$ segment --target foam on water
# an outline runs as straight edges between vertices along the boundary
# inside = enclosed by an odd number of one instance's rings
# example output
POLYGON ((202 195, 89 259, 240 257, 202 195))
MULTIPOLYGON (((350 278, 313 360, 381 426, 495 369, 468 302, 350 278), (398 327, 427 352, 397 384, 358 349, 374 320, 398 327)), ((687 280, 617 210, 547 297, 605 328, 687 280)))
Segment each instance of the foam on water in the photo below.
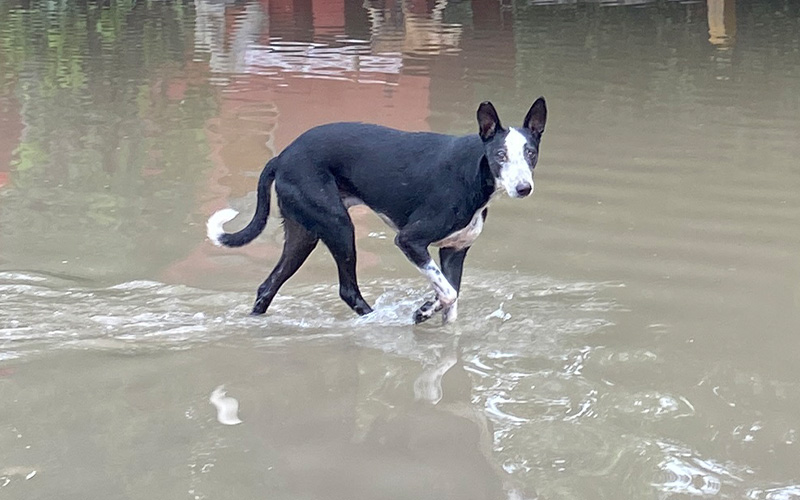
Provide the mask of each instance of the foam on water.
POLYGON ((182 348, 244 334, 265 342, 283 342, 310 338, 351 336, 365 346, 414 356, 416 347, 415 332, 479 335, 503 335, 505 346, 513 351, 531 343, 531 336, 550 329, 560 336, 596 330, 609 323, 602 313, 616 307, 611 301, 595 296, 610 284, 557 283, 545 278, 489 275, 465 282, 459 321, 443 329, 438 315, 425 325, 413 326, 412 313, 432 293, 415 278, 362 283, 363 294, 374 303, 374 313, 361 317, 355 316, 339 299, 336 286, 311 284, 288 287, 274 301, 267 315, 256 317, 249 316, 251 293, 206 290, 145 280, 132 281, 101 288, 88 288, 46 276, 8 272, 0 274, 0 291, 5 293, 4 306, 0 312, 0 356, 6 358, 36 351, 62 347, 97 346, 182 348), (44 297, 48 298, 46 309, 35 306, 44 297), (111 344, 100 339, 118 341, 111 344), (495 313, 504 310, 502 318, 495 313))

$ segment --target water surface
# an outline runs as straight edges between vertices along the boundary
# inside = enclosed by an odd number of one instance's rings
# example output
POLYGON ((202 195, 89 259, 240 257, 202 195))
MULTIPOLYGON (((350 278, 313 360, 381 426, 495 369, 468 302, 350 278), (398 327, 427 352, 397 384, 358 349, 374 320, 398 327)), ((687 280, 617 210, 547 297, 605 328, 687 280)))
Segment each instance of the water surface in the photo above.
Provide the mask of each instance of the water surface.
POLYGON ((47 2, 14 0, 0 4, 0 491, 4 498, 253 498, 302 499, 705 498, 800 499, 800 339, 800 34, 800 8, 791 1, 403 2, 343 1, 47 2), (533 198, 493 201, 485 232, 469 253, 457 324, 412 326, 410 317, 428 291, 425 282, 392 244, 392 231, 368 211, 354 209, 362 291, 377 313, 359 319, 337 298, 335 265, 321 246, 262 317, 247 316, 255 289, 281 254, 281 232, 276 209, 262 237, 243 249, 218 249, 205 240, 205 219, 225 205, 252 214, 257 176, 264 163, 311 125, 351 119, 456 134, 474 133, 477 103, 492 99, 505 124, 516 125, 537 96, 546 95, 550 111, 533 198), (238 425, 223 425, 210 398, 219 387, 239 403, 238 425))

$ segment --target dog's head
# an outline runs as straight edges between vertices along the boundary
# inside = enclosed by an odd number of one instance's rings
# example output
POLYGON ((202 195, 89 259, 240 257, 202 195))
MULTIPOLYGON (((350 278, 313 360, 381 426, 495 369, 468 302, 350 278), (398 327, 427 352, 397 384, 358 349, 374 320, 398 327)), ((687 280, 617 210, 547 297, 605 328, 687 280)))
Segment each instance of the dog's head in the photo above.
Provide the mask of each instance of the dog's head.
POLYGON ((539 145, 545 126, 547 115, 546 103, 544 97, 539 97, 530 108, 523 122, 522 128, 503 129, 494 106, 489 102, 484 102, 478 107, 477 116, 480 136, 484 142, 485 156, 498 187, 504 189, 513 199, 528 196, 534 189, 533 172, 538 160, 539 145))

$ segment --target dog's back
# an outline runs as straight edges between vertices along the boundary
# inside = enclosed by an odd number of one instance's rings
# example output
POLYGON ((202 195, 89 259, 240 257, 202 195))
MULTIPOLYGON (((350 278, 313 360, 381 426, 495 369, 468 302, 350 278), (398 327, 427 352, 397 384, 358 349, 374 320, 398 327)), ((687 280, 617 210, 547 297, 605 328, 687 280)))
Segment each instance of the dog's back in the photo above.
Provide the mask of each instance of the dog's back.
POLYGON ((408 132, 371 124, 345 122, 322 125, 305 132, 279 155, 276 170, 276 188, 283 182, 296 183, 309 176, 332 175, 343 197, 356 199, 403 225, 407 216, 431 197, 438 197, 444 204, 450 195, 461 197, 459 186, 465 174, 474 176, 483 153, 483 144, 477 135, 461 137, 429 132, 408 132), (464 169, 464 165, 474 165, 475 169, 464 169))

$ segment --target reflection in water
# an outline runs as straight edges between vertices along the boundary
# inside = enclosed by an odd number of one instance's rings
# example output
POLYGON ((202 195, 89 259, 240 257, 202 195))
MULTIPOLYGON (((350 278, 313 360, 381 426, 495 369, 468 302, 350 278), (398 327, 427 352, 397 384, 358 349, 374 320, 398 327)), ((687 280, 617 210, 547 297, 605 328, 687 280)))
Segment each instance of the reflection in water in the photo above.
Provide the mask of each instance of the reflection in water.
POLYGON ((708 14, 709 36, 709 42, 714 45, 722 47, 727 47, 734 44, 736 32, 736 8, 735 4, 736 0, 708 0, 708 14))
MULTIPOLYGON (((364 293, 390 289, 376 303, 377 319, 329 316, 337 300, 327 287, 314 285, 275 302, 277 313, 263 321, 247 317, 240 305, 242 293, 227 294, 146 282, 133 282, 105 289, 85 289, 42 276, 4 274, 2 292, 18 294, 0 314, 0 324, 16 327, 3 329, 9 359, 17 358, 16 374, 0 391, 20 403, 4 408, 3 420, 17 426, 25 441, 0 434, 0 447, 11 451, 11 464, 26 465, 25 442, 46 453, 112 453, 102 441, 75 445, 69 432, 47 446, 39 443, 36 425, 54 425, 49 414, 23 423, 28 408, 44 404, 48 393, 30 392, 24 380, 30 375, 47 379, 60 367, 35 352, 60 348, 67 368, 89 350, 88 366, 60 377, 67 386, 81 387, 80 395, 64 390, 65 397, 84 408, 81 414, 70 414, 65 422, 90 421, 102 428, 121 426, 127 430, 115 433, 116 461, 130 462, 130 480, 139 485, 139 449, 154 440, 184 452, 183 441, 191 442, 192 489, 211 496, 232 473, 245 476, 250 486, 259 466, 271 467, 284 484, 277 491, 301 492, 314 498, 370 498, 389 488, 400 498, 523 498, 535 492, 532 481, 518 476, 531 456, 526 442, 513 437, 527 427, 534 431, 543 422, 515 403, 526 397, 527 381, 538 377, 526 363, 535 358, 545 369, 541 377, 573 378, 589 355, 581 350, 562 368, 547 359, 572 350, 571 343, 607 324, 596 319, 614 307, 600 296, 605 285, 534 282, 507 276, 482 276, 480 290, 465 283, 466 294, 497 297, 464 311, 465 325, 455 332, 411 328, 411 315, 421 291, 407 283, 365 282, 364 293), (244 435, 219 434, 219 416, 208 403, 208 392, 222 384, 239 403, 235 420, 244 435), (15 313, 36 297, 46 297, 53 308, 20 322, 15 313), (109 356, 116 366, 103 383, 123 390, 95 389, 83 379, 101 378, 109 356), (503 300, 511 317, 506 321, 480 321, 503 300), (233 450, 252 449, 254 441, 264 458, 253 463, 235 457, 233 450), (493 451, 497 434, 510 455, 500 465, 493 451), (131 406, 137 411, 124 419, 116 412, 131 406), (532 340, 530 331, 549 332, 532 340), (96 390, 106 395, 96 404, 96 390), (231 340, 236 353, 228 352, 231 340)), ((66 480, 59 469, 47 468, 46 488, 66 480)), ((167 457, 160 460, 165 471, 178 467, 167 457)), ((216 402, 224 395, 214 390, 216 402)))
POLYGON ((195 51, 210 53, 209 67, 213 72, 224 73, 237 73, 244 72, 247 64, 246 59, 247 50, 251 45, 259 42, 268 17, 259 3, 251 3, 241 7, 235 7, 224 2, 212 0, 195 0, 195 51), (236 13, 236 22, 232 27, 228 21, 232 8, 236 13))
POLYGON ((379 53, 394 52, 409 56, 418 56, 433 55, 457 51, 463 27, 457 23, 445 23, 443 18, 447 1, 439 0, 431 6, 426 2, 398 2, 394 6, 382 7, 383 2, 375 1, 365 1, 365 7, 368 11, 371 25, 371 49, 379 53))
POLYGON ((184 252, 164 244, 163 224, 177 228, 193 206, 193 184, 201 175, 196 166, 206 163, 207 149, 194 139, 204 120, 216 112, 210 90, 191 61, 185 61, 184 44, 191 33, 182 14, 163 3, 143 5, 123 1, 102 10, 86 4, 67 9, 45 2, 27 8, 5 1, 0 8, 0 69, 4 108, 11 113, 3 116, 2 151, 13 151, 10 163, 0 166, 0 173, 9 168, 8 191, 0 204, 1 250, 4 255, 16 255, 14 268, 32 268, 60 274, 97 277, 127 275, 120 263, 130 259, 157 266, 164 266, 184 252), (157 241, 162 252, 147 252, 157 241), (123 22, 130 16, 137 22, 123 22))
POLYGON ((800 279, 797 164, 800 127, 800 9, 787 0, 686 2, 514 0, 413 1, 303 0, 54 2, 13 0, 0 2, 0 396, 0 485, 4 498, 83 498, 88 489, 112 497, 189 498, 386 498, 534 496, 550 498, 798 498, 800 376, 797 365, 800 279), (496 200, 485 234, 468 259, 462 320, 453 328, 413 327, 409 318, 425 286, 393 246, 380 220, 354 209, 364 290, 377 305, 374 316, 354 319, 336 297, 334 264, 321 248, 264 319, 247 317, 252 277, 265 274, 280 252, 280 225, 273 220, 257 243, 236 253, 221 254, 202 239, 205 216, 226 204, 252 213, 253 190, 260 167, 300 133, 326 120, 364 120, 412 130, 473 133, 475 104, 489 98, 510 118, 543 93, 554 107, 537 196, 523 204, 496 200), (239 403, 236 426, 221 425, 208 395, 222 384, 239 403))
MULTIPOLYGON (((450 346, 446 353, 414 380, 415 400, 411 401, 401 394, 391 395, 380 389, 372 392, 369 397, 371 405, 381 402, 384 409, 369 411, 360 418, 360 437, 350 446, 329 451, 322 447, 316 450, 298 450, 293 465, 293 473, 299 475, 300 490, 317 498, 329 498, 329 485, 338 477, 351 478, 347 485, 334 493, 336 498, 372 498, 459 499, 468 498, 483 499, 528 498, 508 483, 507 473, 498 467, 493 456, 493 434, 491 424, 484 413, 474 405, 470 377, 450 346), (420 394, 419 386, 436 387, 436 401, 430 401, 427 394, 420 394), (385 483, 390 477, 392 485, 385 483)), ((395 387, 395 391, 408 390, 407 375, 404 371, 388 376, 385 382, 395 387)))
POLYGON ((425 468, 430 468, 424 464, 432 460, 438 467, 452 461, 453 455, 461 458, 449 468, 452 478, 445 478, 440 474, 430 489, 434 498, 441 494, 444 484, 457 485, 442 498, 506 498, 521 499, 526 497, 508 483, 507 474, 495 462, 493 451, 494 431, 485 413, 472 401, 473 389, 471 379, 460 358, 460 346, 455 346, 445 350, 441 357, 418 376, 414 382, 415 403, 401 412, 392 412, 377 417, 366 436, 365 442, 368 447, 381 450, 381 454, 398 454, 407 455, 425 468))
POLYGON ((238 416, 239 403, 235 398, 228 396, 223 386, 219 386, 212 391, 209 401, 217 409, 217 421, 224 425, 236 425, 242 423, 238 416))

